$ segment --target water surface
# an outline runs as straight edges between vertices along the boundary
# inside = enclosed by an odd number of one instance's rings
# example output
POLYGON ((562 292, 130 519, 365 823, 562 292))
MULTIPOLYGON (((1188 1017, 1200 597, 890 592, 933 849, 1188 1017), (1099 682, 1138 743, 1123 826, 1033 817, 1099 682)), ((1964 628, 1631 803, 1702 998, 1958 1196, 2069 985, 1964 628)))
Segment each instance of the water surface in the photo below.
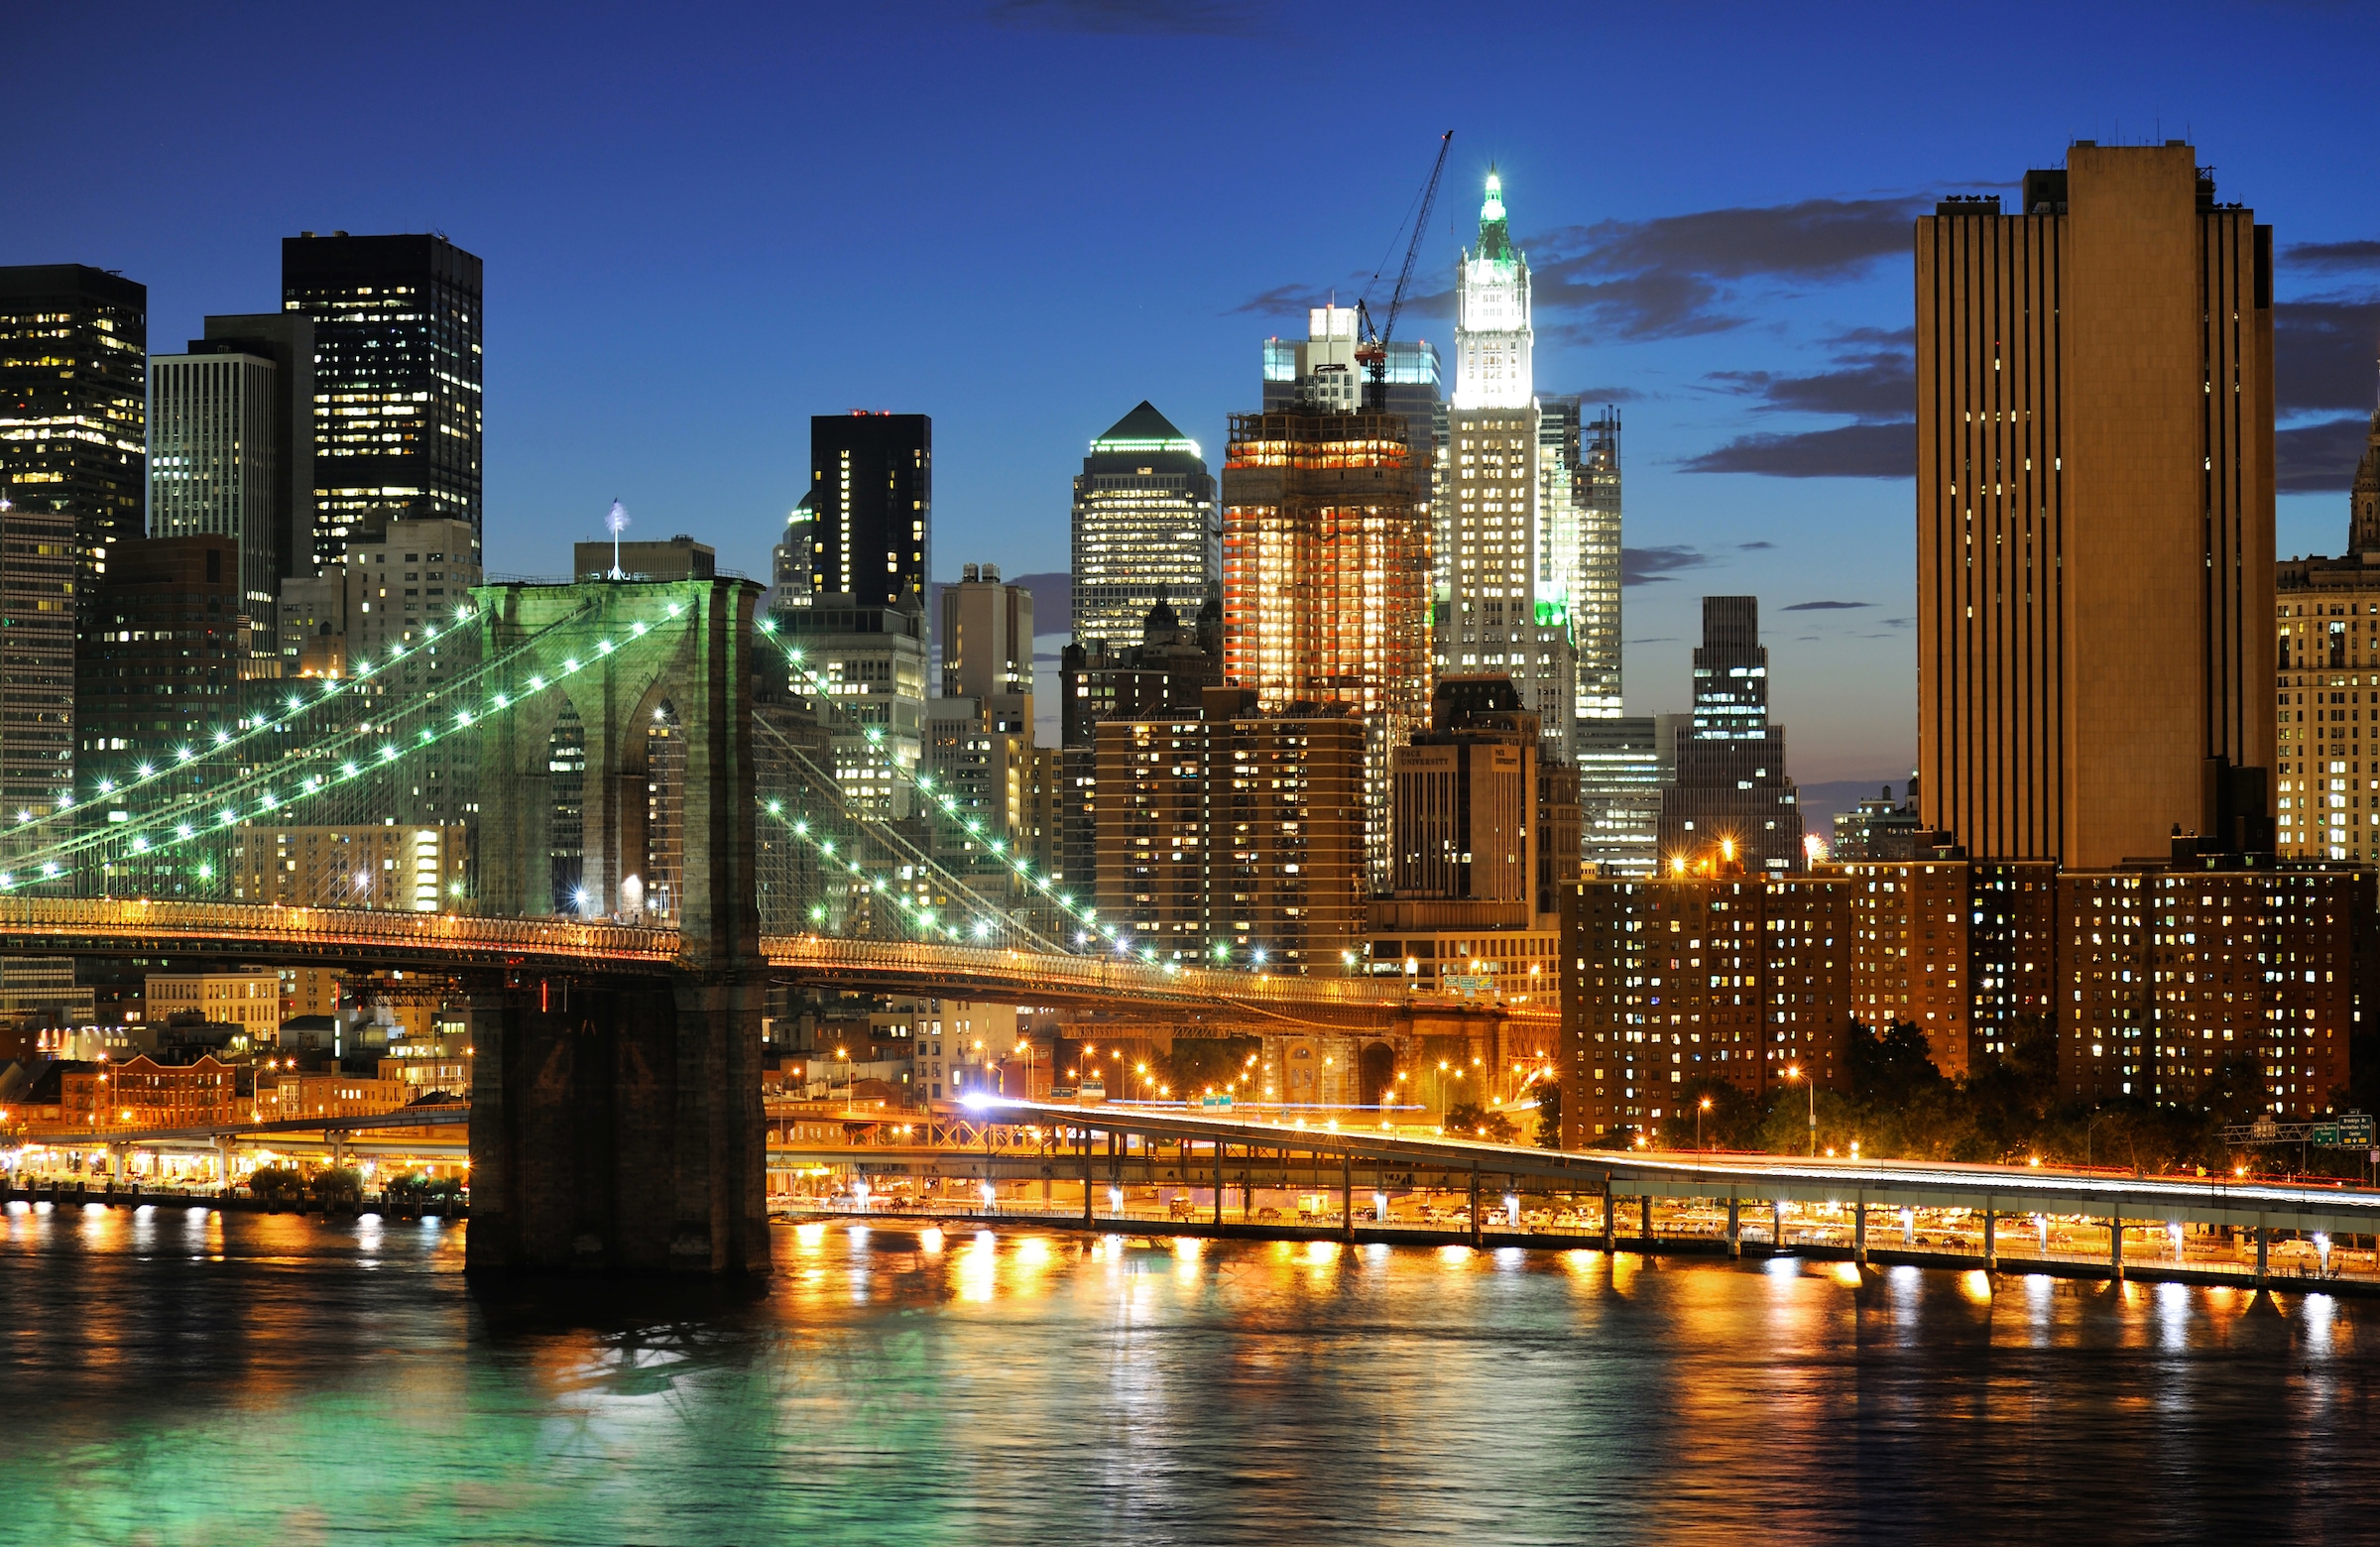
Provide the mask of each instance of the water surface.
POLYGON ((766 1293, 551 1282, 494 1290, 460 1274, 464 1226, 14 1205, 0 1220, 0 1541, 54 1543, 1465 1542, 2184 1539, 2246 1533, 2310 1542, 2380 1539, 2372 1376, 2380 1370, 2380 1302, 1926 1271, 1497 1250, 1191 1244, 819 1225, 777 1232, 779 1276, 766 1293))

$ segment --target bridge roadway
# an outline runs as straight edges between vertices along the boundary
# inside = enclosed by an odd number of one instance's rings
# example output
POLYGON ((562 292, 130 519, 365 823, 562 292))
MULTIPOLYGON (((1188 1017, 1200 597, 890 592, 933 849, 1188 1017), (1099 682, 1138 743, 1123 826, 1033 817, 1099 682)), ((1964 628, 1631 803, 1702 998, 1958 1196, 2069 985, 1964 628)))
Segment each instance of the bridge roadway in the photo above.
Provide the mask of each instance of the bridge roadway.
MULTIPOLYGON (((772 1166, 823 1165, 874 1178, 1086 1181, 1121 1186, 1174 1185, 1215 1189, 1216 1222, 1222 1223, 1221 1190, 1268 1186, 1340 1193, 1345 1214, 1361 1167, 1372 1187, 1469 1192, 1475 1222, 1486 1190, 1600 1196, 1603 1241, 1614 1242, 1622 1200, 1637 1199, 1644 1237, 1651 1237, 1653 1202, 1725 1209, 1729 1250, 1739 1247, 1744 1204, 1771 1210, 1770 1240, 1782 1236, 1782 1205, 1849 1211, 1851 1250, 1865 1258, 1870 1211, 1907 1209, 1963 1219, 1986 1262, 1995 1262, 1998 1226, 2048 1217, 2142 1225, 2225 1227, 2255 1240, 2260 1262, 2276 1232, 2308 1236, 2380 1237, 2380 1191, 2207 1178, 2131 1177, 2023 1166, 1626 1151, 1559 1151, 1340 1128, 1250 1122, 1170 1109, 1069 1106, 992 1099, 972 1103, 981 1147, 895 1146, 877 1158, 866 1145, 814 1142, 772 1146, 772 1166), (998 1139, 1001 1127, 1058 1130, 1047 1149, 998 1139)), ((2120 1235, 2108 1233, 2111 1265, 2120 1269, 2120 1235)))
MULTIPOLYGON (((609 976, 660 976, 683 965, 675 930, 556 917, 497 918, 459 914, 229 903, 0 896, 0 954, 126 956, 165 948, 264 965, 341 964, 441 971, 494 968, 609 976)), ((1386 1025, 1412 1014, 1463 1014, 1462 1005, 1412 1001, 1400 984, 1159 966, 1105 954, 1055 955, 997 947, 846 940, 810 935, 769 935, 761 945, 774 975, 857 990, 1091 1008, 1128 1004, 1250 1017, 1335 1030, 1386 1025)), ((1525 1007, 1504 1012, 1553 1024, 1559 1014, 1550 1007, 1525 1007)))

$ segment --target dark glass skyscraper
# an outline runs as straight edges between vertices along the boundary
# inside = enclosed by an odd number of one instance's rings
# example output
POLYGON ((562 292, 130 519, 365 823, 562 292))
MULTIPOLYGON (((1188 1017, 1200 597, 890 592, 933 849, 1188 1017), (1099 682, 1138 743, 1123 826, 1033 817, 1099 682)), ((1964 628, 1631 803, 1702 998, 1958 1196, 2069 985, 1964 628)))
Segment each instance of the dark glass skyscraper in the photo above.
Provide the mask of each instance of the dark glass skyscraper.
POLYGON ((1785 772, 1785 732, 1768 721, 1767 650, 1759 644, 1758 598, 1747 596, 1704 597, 1704 641, 1693 654, 1694 705, 1691 734, 1675 743, 1675 780, 1663 791, 1658 840, 1663 865, 1699 868, 1708 863, 1737 863, 1748 873, 1794 871, 1803 868, 1803 826, 1796 787, 1785 772))
POLYGON ((908 603, 924 608, 931 563, 931 427, 928 416, 858 411, 844 416, 817 416, 812 418, 812 486, 793 516, 787 541, 794 552, 807 547, 811 595, 849 596, 864 607, 908 603))
POLYGON ((286 238, 283 247, 283 308, 309 316, 314 327, 314 503, 311 565, 336 564, 366 516, 465 520, 477 536, 482 526, 482 262, 435 233, 358 237, 336 232, 286 238))

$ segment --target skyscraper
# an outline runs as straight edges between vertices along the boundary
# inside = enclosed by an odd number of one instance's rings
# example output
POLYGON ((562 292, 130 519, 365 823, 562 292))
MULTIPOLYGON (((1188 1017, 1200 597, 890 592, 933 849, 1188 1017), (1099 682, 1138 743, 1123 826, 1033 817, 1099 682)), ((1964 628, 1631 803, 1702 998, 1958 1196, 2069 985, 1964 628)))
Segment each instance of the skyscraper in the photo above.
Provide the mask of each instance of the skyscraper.
POLYGON ((2063 169, 2027 173, 2021 213, 2002 214, 1997 196, 1944 200, 1916 228, 1920 781, 1925 817, 1978 857, 2055 858, 2073 870, 2167 853, 2176 827, 2223 850, 2268 847, 2274 719, 2263 698, 2273 678, 2274 502, 2271 235, 2245 208, 2215 204, 2213 178, 2185 143, 2121 148, 2076 142, 2063 169))
POLYGON ((1227 684, 1253 691, 1266 712, 1287 712, 1290 705, 1340 702, 1353 706, 1365 726, 1364 832, 1372 876, 1384 882, 1388 863, 1388 754, 1426 720, 1431 682, 1427 629, 1428 518, 1418 501, 1405 420, 1394 415, 1317 409, 1233 416, 1224 474, 1224 668, 1227 684))
POLYGON ((1581 422, 1581 458, 1573 474, 1573 501, 1578 514, 1578 556, 1569 599, 1576 655, 1578 718, 1590 721, 1623 714, 1622 655, 1622 504, 1619 414, 1609 405, 1581 422))
POLYGON ((339 562, 367 515, 406 520, 461 520, 471 528, 475 559, 482 526, 482 261, 437 234, 359 236, 307 233, 283 242, 283 307, 310 318, 314 333, 315 509, 311 558, 300 569, 339 562))
POLYGON ((860 606, 925 605, 931 565, 932 498, 931 422, 927 416, 856 411, 848 415, 812 416, 811 488, 793 514, 786 540, 789 552, 807 546, 812 595, 850 595, 860 606))
POLYGON ((1509 675, 1540 722, 1548 754, 1573 763, 1576 662, 1565 575, 1574 567, 1559 557, 1541 501, 1540 414, 1534 392, 1530 274, 1525 256, 1512 246, 1498 177, 1489 174, 1476 247, 1463 253, 1457 276, 1456 381, 1442 474, 1445 595, 1437 606, 1435 651, 1440 670, 1462 673, 1500 672, 1509 675))
POLYGON ((1796 871, 1803 867, 1803 825, 1795 785, 1786 773, 1785 734, 1767 716, 1767 652, 1759 643, 1757 598, 1748 596, 1705 596, 1703 643, 1693 654, 1694 710, 1690 734, 1675 741, 1675 779, 1664 789, 1657 842, 1664 865, 1739 864, 1747 873, 1796 871))
POLYGON ((1174 600, 1194 610, 1219 584, 1220 561, 1214 513, 1215 487, 1199 448, 1145 400, 1092 443, 1075 483, 1072 513, 1072 628, 1076 642, 1112 641, 1121 646, 1136 640, 1147 612, 1161 601, 1174 600))
POLYGON ((80 264, 0 268, 0 810, 48 810, 73 777, 75 642, 78 611, 86 615, 114 544, 143 536, 146 490, 146 292, 144 286, 80 264))
POLYGON ((2311 556, 2280 561, 2275 566, 2277 627, 2276 846, 2282 857, 2380 863, 2380 678, 2369 675, 2380 663, 2380 411, 2375 412, 2349 492, 2348 545, 2340 558, 2311 556))
POLYGON ((278 363, 271 359, 234 350, 158 356, 151 360, 150 524, 155 538, 220 536, 232 543, 236 571, 229 577, 249 624, 249 647, 278 672, 277 600, 289 534, 275 520, 284 491, 278 363))
POLYGON ((210 315, 204 319, 204 338, 190 341, 188 353, 240 353, 272 361, 276 369, 274 406, 277 471, 273 518, 277 578, 309 575, 317 570, 312 548, 314 490, 314 344, 312 320, 301 312, 210 315))

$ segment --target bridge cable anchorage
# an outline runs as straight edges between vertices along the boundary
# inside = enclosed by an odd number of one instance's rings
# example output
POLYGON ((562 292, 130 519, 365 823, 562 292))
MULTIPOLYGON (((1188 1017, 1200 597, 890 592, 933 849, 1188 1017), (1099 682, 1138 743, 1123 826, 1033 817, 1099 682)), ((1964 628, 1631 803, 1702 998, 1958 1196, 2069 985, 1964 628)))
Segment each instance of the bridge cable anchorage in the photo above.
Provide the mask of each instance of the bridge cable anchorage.
MULTIPOLYGON (((777 728, 756 718, 754 725, 843 807, 843 814, 885 847, 906 856, 910 865, 940 881, 964 906, 970 904, 982 915, 976 924, 979 939, 987 932, 987 921, 997 924, 1005 933, 1048 953, 1071 954, 1003 911, 889 824, 868 821, 851 812, 837 782, 777 728)), ((811 832, 809 820, 786 815, 779 800, 762 796, 762 809, 854 877, 865 875, 861 864, 834 854, 832 840, 811 832)), ((935 923, 931 909, 920 908, 913 898, 888 891, 880 877, 874 891, 903 909, 913 921, 930 932, 935 923)), ((962 938, 954 928, 945 933, 954 940, 962 938)))
MULTIPOLYGON (((442 705, 495 679, 507 680, 506 668, 538 647, 550 632, 579 623, 595 604, 591 601, 495 656, 469 667, 450 682, 390 710, 390 719, 367 721, 270 765, 248 767, 211 788, 172 797, 136 822, 110 824, 24 853, 16 865, 40 868, 38 877, 0 871, 0 892, 59 877, 61 860, 110 851, 145 856, 198 842, 202 835, 257 825, 282 825, 284 808, 352 787, 355 780, 467 731, 484 718, 505 713, 591 663, 569 658, 550 683, 539 674, 529 677, 526 687, 499 688, 445 717, 442 705), (301 769, 311 762, 326 772, 300 777, 301 769)), ((409 649, 400 641, 380 667, 365 666, 342 692, 330 689, 268 726, 236 741, 218 732, 217 744, 199 757, 178 762, 175 772, 203 771, 212 760, 259 734, 288 727, 309 710, 359 694, 376 672, 384 671, 438 637, 427 630, 421 644, 409 649)), ((641 639, 651 627, 640 619, 625 632, 641 639)), ((609 654, 612 640, 598 641, 598 655, 609 654)), ((199 879, 211 879, 211 867, 200 866, 199 879)))
MULTIPOLYGON (((795 674, 808 685, 811 701, 824 703, 830 713, 858 732, 885 769, 909 784, 924 800, 927 811, 961 827, 967 824, 957 800, 949 792, 935 789, 930 777, 901 765, 885 747, 882 730, 859 719, 831 689, 831 685, 803 660, 800 651, 784 642, 774 619, 763 619, 758 629, 786 658, 795 674)), ((1130 953, 1130 933, 1113 924, 1097 921, 1095 907, 1078 905, 1070 896, 1053 893, 1048 876, 1036 877, 1025 859, 1008 860, 998 839, 990 845, 1027 886, 1035 886, 1070 918, 1082 926, 1085 936, 1096 936, 1117 947, 1120 954, 1130 953)), ((1145 963, 1178 969, 1179 963, 1159 963, 1154 947, 1143 947, 1139 957, 1145 963)), ((1261 974, 1263 963, 1259 955, 1248 965, 1261 974)), ((968 827, 968 836, 980 838, 980 828, 968 827)))

